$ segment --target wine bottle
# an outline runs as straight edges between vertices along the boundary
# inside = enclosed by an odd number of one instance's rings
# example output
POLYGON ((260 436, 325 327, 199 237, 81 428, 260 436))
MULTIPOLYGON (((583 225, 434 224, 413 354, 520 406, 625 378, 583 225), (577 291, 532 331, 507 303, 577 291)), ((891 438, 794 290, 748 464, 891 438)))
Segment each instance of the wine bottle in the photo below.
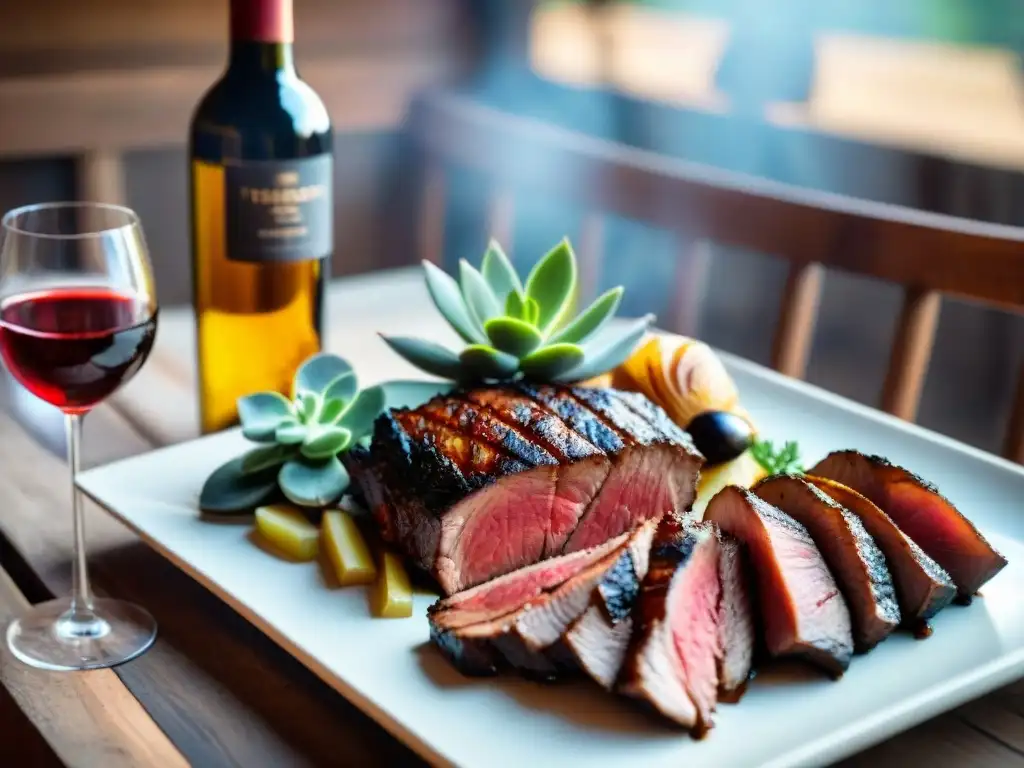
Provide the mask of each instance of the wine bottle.
POLYGON ((205 434, 237 423, 236 399, 258 391, 277 391, 290 396, 291 377, 301 361, 322 348, 324 291, 333 247, 332 142, 330 120, 322 101, 297 73, 293 59, 292 0, 230 0, 231 36, 229 60, 225 72, 203 97, 193 117, 190 132, 193 295, 196 315, 201 429, 205 434))

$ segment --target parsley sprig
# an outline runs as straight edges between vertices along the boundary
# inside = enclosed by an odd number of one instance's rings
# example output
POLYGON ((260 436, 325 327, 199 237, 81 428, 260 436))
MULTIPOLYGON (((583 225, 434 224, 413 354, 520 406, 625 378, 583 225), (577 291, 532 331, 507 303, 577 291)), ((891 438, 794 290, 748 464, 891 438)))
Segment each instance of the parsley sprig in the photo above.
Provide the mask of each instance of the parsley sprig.
POLYGON ((752 456, 763 469, 771 475, 782 474, 803 474, 805 471, 800 461, 798 444, 794 441, 788 441, 777 451, 772 442, 768 440, 756 440, 750 450, 752 456))

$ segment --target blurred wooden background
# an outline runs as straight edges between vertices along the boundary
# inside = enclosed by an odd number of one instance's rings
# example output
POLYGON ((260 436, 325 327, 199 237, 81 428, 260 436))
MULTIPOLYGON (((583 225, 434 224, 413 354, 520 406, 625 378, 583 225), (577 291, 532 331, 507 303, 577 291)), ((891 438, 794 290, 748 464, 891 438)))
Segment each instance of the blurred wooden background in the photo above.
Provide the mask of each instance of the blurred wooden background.
MULTIPOLYGON (((415 215, 420 169, 402 125, 410 97, 422 88, 461 85, 497 106, 659 152, 798 185, 998 223, 1024 225, 1024 102, 1015 17, 1002 0, 987 5, 987 28, 964 21, 971 0, 818 4, 802 0, 693 0, 644 4, 547 3, 531 18, 529 0, 295 0, 299 69, 326 101, 337 129, 335 275, 352 274, 409 263, 415 258, 415 215), (913 25, 941 6, 941 23, 913 25), (528 64, 541 78, 523 74, 528 64)), ((38 0, 4 4, 0 26, 0 210, 42 200, 81 197, 124 200, 144 219, 164 304, 187 303, 190 289, 184 142, 190 111, 222 67, 226 46, 227 0, 38 0)), ((955 300, 945 301, 919 422, 988 449, 997 450, 1024 342, 1020 318, 955 300)), ((863 402, 877 402, 900 307, 900 291, 866 278, 837 274, 826 278, 807 379, 863 402)), ((736 249, 715 248, 698 293, 704 293, 697 320, 700 335, 721 348, 767 363, 786 269, 780 261, 736 249)), ((613 216, 606 221, 601 286, 627 284, 627 312, 653 311, 666 318, 688 309, 668 305, 676 257, 672 233, 613 216)), ((541 195, 513 191, 515 215, 504 225, 515 259, 526 266, 562 235, 579 231, 582 212, 541 195)), ((471 171, 455 171, 449 180, 444 261, 478 257, 487 236, 487 181, 471 171)))

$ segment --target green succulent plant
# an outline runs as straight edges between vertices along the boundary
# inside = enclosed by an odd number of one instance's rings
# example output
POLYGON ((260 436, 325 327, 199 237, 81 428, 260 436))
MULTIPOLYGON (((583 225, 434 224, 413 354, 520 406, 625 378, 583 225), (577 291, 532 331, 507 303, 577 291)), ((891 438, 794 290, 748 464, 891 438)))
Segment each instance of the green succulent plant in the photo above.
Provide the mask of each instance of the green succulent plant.
POLYGON ((557 382, 585 380, 616 367, 628 357, 655 319, 650 314, 621 327, 607 327, 619 306, 623 292, 621 285, 606 292, 575 317, 571 317, 578 283, 577 259, 567 238, 562 240, 536 264, 523 282, 498 243, 491 240, 479 270, 461 260, 458 281, 428 262, 424 262, 426 284, 437 310, 467 344, 459 354, 431 341, 409 337, 381 337, 402 357, 425 372, 462 383, 524 379, 557 382))
POLYGON ((258 445, 219 468, 208 479, 201 493, 200 506, 204 511, 219 513, 243 512, 272 501, 279 493, 295 504, 307 507, 322 507, 337 500, 349 485, 349 474, 338 457, 368 434, 385 404, 384 392, 380 386, 360 391, 354 370, 344 359, 328 354, 317 354, 307 359, 295 373, 292 400, 276 392, 262 392, 239 398, 237 406, 244 436, 258 445))

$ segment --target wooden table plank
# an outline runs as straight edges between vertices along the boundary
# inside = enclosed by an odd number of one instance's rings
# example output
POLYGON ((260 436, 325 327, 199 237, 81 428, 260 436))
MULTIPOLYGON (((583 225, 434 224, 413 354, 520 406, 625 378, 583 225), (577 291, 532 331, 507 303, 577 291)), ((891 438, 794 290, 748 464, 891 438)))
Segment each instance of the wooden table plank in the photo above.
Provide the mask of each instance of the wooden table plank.
MULTIPOLYGON (((150 765, 172 768, 187 766, 185 759, 153 721, 112 670, 100 670, 71 675, 33 669, 18 662, 4 645, 0 650, 0 680, 27 717, 52 748, 53 753, 69 766, 102 766, 111 768, 150 765)), ((4 571, 0 568, 0 625, 6 626, 7 622, 29 607, 29 603, 4 571)), ((4 740, 0 744, 0 758, 13 741, 4 740)))
MULTIPOLYGON (((144 545, 130 531, 90 503, 86 512, 92 576, 98 592, 140 602, 156 616, 160 634, 152 650, 115 670, 117 674, 184 757, 196 766, 373 765, 419 764, 413 754, 220 601, 144 545)), ((4 472, 5 504, 0 529, 52 595, 70 591, 70 517, 65 464, 41 446, 7 416, 0 413, 0 466, 4 472)), ((126 456, 150 448, 111 409, 100 408, 87 419, 85 454, 98 447, 108 457, 118 449, 126 456)))

